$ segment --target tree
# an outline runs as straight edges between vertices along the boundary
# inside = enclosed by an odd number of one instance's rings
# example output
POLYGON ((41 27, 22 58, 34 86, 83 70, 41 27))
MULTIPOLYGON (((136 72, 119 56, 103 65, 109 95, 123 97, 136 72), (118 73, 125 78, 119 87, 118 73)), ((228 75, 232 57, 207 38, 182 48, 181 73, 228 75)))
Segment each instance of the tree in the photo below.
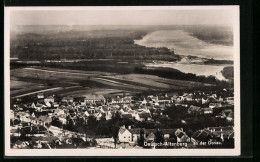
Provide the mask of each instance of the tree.
POLYGON ((143 146, 144 144, 144 131, 141 127, 140 132, 140 136, 138 140, 138 144, 139 146, 143 146))
POLYGON ((62 124, 60 120, 58 119, 60 118, 54 117, 52 120, 52 125, 54 126, 58 126, 56 127, 62 128, 62 124))
POLYGON ((91 141, 91 146, 94 147, 98 144, 97 143, 96 139, 93 138, 91 141))
POLYGON ((102 115, 100 119, 100 122, 105 122, 106 120, 105 116, 102 115))
POLYGON ((22 129, 20 129, 20 140, 24 141, 26 138, 26 132, 22 129))
POLYGON ((93 116, 89 116, 87 123, 87 125, 90 130, 94 130, 97 126, 98 123, 97 122, 96 118, 93 116))
POLYGON ((74 128, 74 122, 72 118, 71 118, 67 119, 66 129, 67 128, 69 130, 73 130, 74 128))
POLYGON ((116 149, 116 145, 118 138, 119 127, 115 126, 114 126, 112 130, 113 134, 114 144, 116 149))
POLYGON ((163 143, 164 141, 164 137, 162 131, 161 132, 158 128, 155 134, 155 139, 156 137, 155 142, 157 143, 161 143, 159 142, 163 143))
POLYGON ((117 112, 113 115, 112 119, 114 122, 118 122, 119 121, 121 117, 118 111, 115 111, 117 112))
POLYGON ((189 129, 186 134, 191 138, 191 136, 195 133, 190 129, 189 129))

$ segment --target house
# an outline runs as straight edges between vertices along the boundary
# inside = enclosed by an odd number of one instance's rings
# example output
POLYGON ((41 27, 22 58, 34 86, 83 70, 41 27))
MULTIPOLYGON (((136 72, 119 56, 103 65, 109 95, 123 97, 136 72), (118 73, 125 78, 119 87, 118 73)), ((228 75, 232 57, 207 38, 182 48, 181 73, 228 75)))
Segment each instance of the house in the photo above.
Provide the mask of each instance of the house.
MULTIPOLYGON (((230 109, 226 109, 222 111, 221 114, 222 118, 227 118, 230 113, 232 113, 234 112, 230 109)), ((231 117, 232 117, 232 116, 231 115, 231 117)))
POLYGON ((211 108, 201 108, 202 115, 203 114, 213 114, 213 109, 211 108))
POLYGON ((16 149, 30 149, 29 146, 29 142, 25 141, 22 141, 18 140, 14 143, 13 148, 16 149))
POLYGON ((228 116, 225 118, 229 121, 235 120, 234 119, 234 112, 230 112, 228 116))
POLYGON ((217 98, 217 95, 213 93, 214 94, 210 94, 212 95, 208 97, 211 97, 215 99, 217 98))
POLYGON ((44 99, 44 94, 42 93, 38 93, 37 95, 37 99, 44 99))
POLYGON ((122 108, 119 110, 119 112, 121 115, 127 113, 127 110, 126 110, 122 108))
POLYGON ((115 97, 117 98, 112 98, 111 101, 112 104, 123 103, 123 99, 119 96, 115 97))
POLYGON ((12 136, 16 136, 16 137, 20 136, 20 133, 18 129, 16 128, 18 127, 11 127, 10 132, 10 133, 12 136))
POLYGON ((59 104, 57 102, 53 102, 51 103, 54 108, 60 107, 59 106, 59 104))
POLYGON ((164 137, 164 139, 168 139, 172 137, 171 136, 175 134, 176 136, 176 133, 181 132, 183 132, 183 129, 182 128, 179 128, 175 129, 160 129, 160 130, 162 133, 164 137))
POLYGON ((179 96, 180 95, 176 92, 175 92, 171 94, 172 97, 171 98, 174 102, 179 96))
POLYGON ((191 95, 189 95, 183 98, 185 99, 183 100, 188 101, 193 101, 193 96, 191 95))
POLYGON ((226 96, 225 101, 230 104, 234 104, 234 97, 227 97, 226 96))
POLYGON ((42 111, 42 109, 46 107, 44 104, 38 103, 35 105, 37 111, 42 111))
POLYGON ((30 126, 32 124, 29 122, 21 122, 22 127, 30 126))
POLYGON ((211 108, 218 108, 222 106, 223 105, 219 102, 217 103, 210 103, 209 106, 211 108))
POLYGON ((67 120, 65 116, 61 116, 57 118, 59 119, 59 120, 64 126, 67 122, 67 120))
POLYGON ((122 98, 123 102, 123 103, 127 104, 131 102, 132 101, 132 97, 128 96, 126 96, 122 98))
POLYGON ((194 133, 191 138, 191 141, 195 141, 200 142, 200 141, 204 142, 207 142, 211 140, 211 141, 218 140, 218 135, 214 133, 213 134, 210 130, 206 129, 202 129, 204 130, 199 130, 194 133))
POLYGON ((83 103, 84 103, 85 97, 81 96, 79 97, 74 97, 74 102, 83 103))
POLYGON ((201 112, 201 108, 196 106, 191 105, 188 110, 188 113, 191 114, 200 114, 201 112))
POLYGON ((15 117, 14 112, 13 110, 10 110, 10 119, 14 120, 15 117))
POLYGON ((234 130, 235 129, 231 126, 226 126, 224 127, 207 127, 206 129, 212 132, 220 132, 218 131, 222 132, 224 131, 227 132, 233 132, 234 130))
POLYGON ((143 113, 139 113, 135 116, 139 116, 134 118, 137 120, 140 121, 148 121, 152 120, 151 114, 149 113, 143 112, 145 113, 141 112, 143 113))
POLYGON ((177 142, 190 142, 190 139, 186 133, 179 129, 180 130, 176 130, 175 133, 175 134, 177 138, 177 142))
POLYGON ((49 103, 53 103, 54 101, 54 97, 53 96, 49 96, 45 98, 44 100, 45 104, 47 101, 49 103))
POLYGON ((100 106, 100 110, 103 114, 104 113, 110 110, 110 108, 108 107, 102 106, 101 108, 100 106))
POLYGON ((225 100, 220 96, 218 99, 219 102, 221 102, 225 100))
POLYGON ((131 103, 132 99, 132 97, 128 96, 122 97, 122 98, 119 96, 115 97, 117 98, 112 98, 111 101, 112 104, 117 104, 115 103, 120 104, 127 104, 131 103))
POLYGON ((113 116, 111 112, 112 111, 108 111, 104 113, 106 113, 105 119, 106 117, 106 120, 108 120, 112 119, 112 115, 113 116))
POLYGON ((165 96, 159 96, 158 98, 158 102, 160 102, 163 103, 161 102, 166 103, 171 103, 172 101, 171 97, 169 97, 166 93, 165 96))
POLYGON ((62 100, 62 102, 73 103, 74 99, 73 97, 69 96, 65 97, 63 97, 62 100))
POLYGON ((204 96, 204 97, 201 98, 202 105, 203 104, 209 103, 208 102, 208 98, 204 96))
POLYGON ((46 126, 44 125, 48 125, 51 124, 52 120, 50 117, 46 116, 40 116, 38 119, 38 124, 46 126))
POLYGON ((52 106, 50 102, 45 102, 46 107, 50 108, 52 106))
POLYGON ((32 102, 32 104, 30 106, 31 108, 36 109, 36 106, 34 102, 32 102))
MULTIPOLYGON (((119 142, 136 143, 137 143, 139 138, 140 138, 141 131, 143 131, 143 136, 146 141, 154 141, 156 137, 155 135, 157 131, 157 129, 147 129, 135 128, 131 129, 130 125, 127 130, 123 125, 119 130, 118 136, 119 138, 119 142)), ((177 133, 179 132, 183 132, 183 130, 178 128, 179 129, 162 129, 158 130, 161 131, 163 135, 166 140, 170 138, 172 136, 170 135, 178 134, 180 138, 179 142, 180 140, 184 141, 185 137, 184 135, 186 135, 185 133, 181 134, 177 133)))
POLYGON ((121 142, 125 142, 130 143, 128 142, 133 142, 133 139, 132 134, 129 130, 124 127, 126 126, 122 126, 119 130, 118 135, 118 141, 121 142))
POLYGON ((63 115, 65 114, 64 110, 60 109, 55 109, 53 113, 53 114, 58 116, 63 115))
POLYGON ((93 114, 98 113, 96 109, 94 108, 90 108, 86 111, 88 111, 89 115, 95 115, 93 114))
POLYGON ((106 100, 104 96, 102 95, 86 95, 84 101, 85 103, 94 104, 98 102, 102 103, 103 105, 106 101, 106 100))
POLYGON ((149 97, 153 103, 158 103, 158 96, 149 96, 149 97))
POLYGON ((27 136, 44 136, 47 132, 47 128, 45 126, 41 125, 36 125, 38 126, 33 126, 25 127, 21 128, 25 133, 27 136))
POLYGON ((85 117, 89 117, 90 115, 88 111, 85 111, 83 116, 85 117))
POLYGON ((30 117, 29 119, 30 115, 31 114, 24 112, 17 112, 16 114, 16 118, 17 118, 23 122, 30 122, 30 117))
POLYGON ((148 103, 146 99, 144 98, 142 102, 141 103, 142 105, 146 105, 148 103))
POLYGON ((176 98, 175 103, 182 103, 184 99, 182 98, 184 97, 180 96, 176 98))
POLYGON ((228 126, 224 127, 209 127, 205 129, 211 132, 215 134, 214 135, 221 139, 224 143, 225 140, 230 140, 231 138, 231 141, 234 137, 234 130, 232 126, 228 126))
POLYGON ((145 139, 146 141, 150 143, 154 141, 155 141, 156 137, 154 133, 152 131, 145 139))
POLYGON ((132 114, 128 113, 123 114, 121 116, 122 118, 126 118, 130 119, 133 118, 132 114))
POLYGON ((31 116, 30 119, 31 124, 36 125, 37 125, 38 121, 38 120, 35 116, 31 116))
POLYGON ((100 111, 99 113, 94 114, 94 115, 96 119, 96 120, 100 120, 103 115, 100 111))

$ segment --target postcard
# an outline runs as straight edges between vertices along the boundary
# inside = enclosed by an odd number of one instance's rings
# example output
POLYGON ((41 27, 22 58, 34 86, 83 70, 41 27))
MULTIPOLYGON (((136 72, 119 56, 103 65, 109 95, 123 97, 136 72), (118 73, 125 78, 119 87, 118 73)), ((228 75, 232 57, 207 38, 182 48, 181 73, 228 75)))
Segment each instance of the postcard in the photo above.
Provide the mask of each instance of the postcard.
POLYGON ((240 156, 240 69, 239 6, 111 6, 107 7, 95 6, 90 7, 5 7, 5 48, 4 52, 5 66, 5 101, 4 105, 5 129, 5 156, 151 156, 240 156))

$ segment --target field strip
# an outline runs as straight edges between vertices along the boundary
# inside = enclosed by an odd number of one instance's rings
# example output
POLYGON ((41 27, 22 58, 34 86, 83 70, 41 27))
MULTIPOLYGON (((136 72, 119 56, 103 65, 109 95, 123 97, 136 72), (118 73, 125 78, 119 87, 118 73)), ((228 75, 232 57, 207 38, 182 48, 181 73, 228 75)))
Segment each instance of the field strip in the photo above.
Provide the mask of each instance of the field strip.
MULTIPOLYGON (((152 88, 152 89, 161 88, 165 89, 166 87, 162 87, 162 83, 159 83, 158 85, 151 85, 152 83, 150 83, 150 85, 148 83, 145 84, 145 83, 142 82, 141 84, 140 82, 137 81, 129 81, 129 80, 124 80, 124 79, 115 78, 110 76, 102 76, 102 78, 107 78, 107 79, 110 79, 115 81, 119 81, 127 84, 130 84, 135 86, 141 86, 141 87, 152 88), (159 84, 161 84, 160 86, 159 84)), ((153 82, 156 83, 156 81, 153 82)), ((165 85, 167 85, 166 83, 165 85)), ((151 80, 148 80, 151 81, 151 80)))
POLYGON ((17 96, 11 98, 15 98, 22 97, 35 94, 43 92, 51 91, 56 90, 60 90, 64 88, 61 87, 55 87, 57 88, 52 88, 38 91, 32 92, 17 96))
POLYGON ((181 84, 172 83, 163 81, 157 81, 155 82, 162 83, 163 83, 175 86, 184 87, 191 87, 189 85, 185 85, 184 86, 185 82, 181 84))
POLYGON ((114 84, 116 84, 116 86, 123 86, 128 88, 137 89, 146 90, 146 88, 142 87, 140 87, 132 85, 119 82, 107 79, 101 78, 96 78, 94 79, 99 80, 107 82, 114 84))
POLYGON ((31 70, 40 71, 53 73, 68 74, 81 75, 90 76, 90 74, 81 73, 71 72, 66 72, 62 71, 64 72, 60 71, 46 70, 41 69, 29 68, 25 68, 23 69, 31 70))
MULTIPOLYGON (((96 71, 90 71, 78 70, 72 69, 74 70, 70 69, 66 69, 60 68, 62 69, 47 67, 33 67, 34 69, 47 70, 53 71, 64 72, 78 73, 89 74, 108 74, 108 72, 96 71)), ((112 72, 111 74, 113 74, 112 72)))

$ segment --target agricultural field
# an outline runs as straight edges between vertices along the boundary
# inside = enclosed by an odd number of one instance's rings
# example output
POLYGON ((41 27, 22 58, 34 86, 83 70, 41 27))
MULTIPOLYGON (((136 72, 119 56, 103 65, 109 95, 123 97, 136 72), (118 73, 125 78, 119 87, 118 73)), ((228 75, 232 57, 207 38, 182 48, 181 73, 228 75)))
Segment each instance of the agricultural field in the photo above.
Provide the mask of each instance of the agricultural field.
POLYGON ((111 97, 121 95, 123 94, 128 95, 132 95, 133 93, 133 92, 125 90, 114 89, 106 88, 82 88, 81 90, 66 92, 61 95, 66 96, 85 96, 89 94, 93 94, 102 95, 106 97, 111 97))
POLYGON ((11 69, 11 96, 13 97, 31 95, 41 92, 48 93, 57 93, 62 96, 83 96, 89 94, 101 94, 106 96, 137 93, 147 91, 164 91, 178 89, 187 89, 196 87, 207 86, 211 86, 210 84, 206 84, 197 82, 187 81, 183 81, 171 79, 162 78, 157 76, 150 75, 136 74, 118 74, 102 72, 88 71, 71 70, 50 68, 32 67, 25 67, 27 68, 11 69))

